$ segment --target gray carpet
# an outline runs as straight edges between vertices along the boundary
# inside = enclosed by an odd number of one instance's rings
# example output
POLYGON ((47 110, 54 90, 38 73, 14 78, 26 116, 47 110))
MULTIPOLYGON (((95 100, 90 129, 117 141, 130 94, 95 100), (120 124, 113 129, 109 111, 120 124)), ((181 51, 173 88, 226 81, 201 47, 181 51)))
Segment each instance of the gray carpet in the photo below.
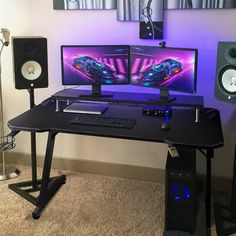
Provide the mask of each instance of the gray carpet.
MULTIPOLYGON (((158 236, 163 234, 164 224, 164 186, 157 183, 146 182, 113 177, 103 176, 62 171, 52 170, 52 175, 66 174, 67 178, 66 184, 62 187, 46 208, 39 220, 33 220, 31 216, 34 206, 12 191, 8 189, 8 184, 21 181, 30 180, 31 173, 29 167, 23 166, 17 166, 21 171, 21 175, 14 179, 0 182, 0 209, 1 213, 0 222, 0 236, 19 235, 88 235, 143 235, 158 236)), ((200 230, 198 235, 203 235, 200 230)), ((204 220, 202 216, 199 220, 204 220)), ((39 176, 41 170, 39 168, 39 176)))

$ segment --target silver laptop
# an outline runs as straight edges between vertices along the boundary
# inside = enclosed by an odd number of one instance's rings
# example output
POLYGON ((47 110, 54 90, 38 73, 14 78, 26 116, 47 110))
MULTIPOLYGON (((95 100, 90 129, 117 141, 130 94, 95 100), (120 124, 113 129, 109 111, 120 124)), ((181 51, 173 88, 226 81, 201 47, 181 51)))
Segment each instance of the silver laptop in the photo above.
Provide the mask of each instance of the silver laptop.
POLYGON ((84 103, 83 103, 76 102, 67 106, 63 111, 64 112, 75 113, 92 114, 103 114, 108 108, 108 106, 103 104, 84 103))

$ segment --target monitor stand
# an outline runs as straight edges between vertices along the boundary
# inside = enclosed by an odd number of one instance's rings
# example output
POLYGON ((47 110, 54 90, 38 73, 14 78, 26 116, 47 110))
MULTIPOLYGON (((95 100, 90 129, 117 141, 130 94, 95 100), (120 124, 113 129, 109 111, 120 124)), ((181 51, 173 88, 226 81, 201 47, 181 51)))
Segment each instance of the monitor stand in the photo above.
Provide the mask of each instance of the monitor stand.
POLYGON ((113 97, 113 95, 108 93, 102 93, 101 89, 101 85, 92 85, 92 93, 90 93, 90 91, 87 92, 91 94, 81 94, 80 93, 79 98, 102 98, 107 97, 105 98, 109 97, 107 98, 111 97, 109 98, 113 97))
POLYGON ((153 101, 159 101, 168 102, 172 102, 176 100, 176 96, 173 96, 169 95, 169 90, 165 89, 160 89, 160 94, 157 95, 157 98, 151 99, 148 100, 153 101))

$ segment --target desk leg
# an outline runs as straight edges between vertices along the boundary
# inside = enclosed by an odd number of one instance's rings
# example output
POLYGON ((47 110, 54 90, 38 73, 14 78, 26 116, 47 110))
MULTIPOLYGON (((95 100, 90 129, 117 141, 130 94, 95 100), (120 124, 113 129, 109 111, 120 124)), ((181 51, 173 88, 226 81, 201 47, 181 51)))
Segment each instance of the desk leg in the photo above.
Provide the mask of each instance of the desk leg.
POLYGON ((214 150, 212 149, 207 149, 206 157, 207 165, 207 169, 206 190, 206 195, 205 199, 206 207, 206 221, 207 235, 211 235, 211 201, 211 160, 214 156, 214 150))
POLYGON ((65 183, 66 178, 65 175, 50 178, 51 165, 52 161, 54 145, 55 141, 55 137, 57 133, 57 132, 50 131, 48 137, 47 146, 44 163, 43 170, 41 185, 40 193, 38 199, 37 207, 33 210, 32 217, 37 220, 40 216, 44 208, 57 191, 61 186, 61 185, 65 183))

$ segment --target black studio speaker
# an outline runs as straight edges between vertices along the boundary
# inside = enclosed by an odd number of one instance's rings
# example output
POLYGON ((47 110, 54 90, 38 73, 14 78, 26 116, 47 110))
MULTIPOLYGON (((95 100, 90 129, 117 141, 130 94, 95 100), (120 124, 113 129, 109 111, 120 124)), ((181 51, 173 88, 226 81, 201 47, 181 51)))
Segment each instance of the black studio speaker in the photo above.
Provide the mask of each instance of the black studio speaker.
POLYGON ((217 64, 216 78, 215 87, 215 97, 220 100, 223 101, 236 104, 236 42, 220 42, 218 43, 217 64))
POLYGON ((48 71, 47 48, 47 39, 43 37, 13 37, 12 40, 13 52, 14 76, 15 88, 18 89, 43 88, 48 87, 48 71))

